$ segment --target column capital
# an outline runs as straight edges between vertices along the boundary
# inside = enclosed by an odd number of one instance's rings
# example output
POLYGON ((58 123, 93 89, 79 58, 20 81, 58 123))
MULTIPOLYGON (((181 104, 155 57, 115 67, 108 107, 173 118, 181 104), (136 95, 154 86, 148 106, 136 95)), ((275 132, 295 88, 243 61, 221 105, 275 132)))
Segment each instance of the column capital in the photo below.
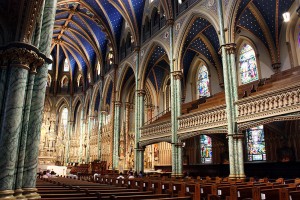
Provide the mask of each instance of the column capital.
POLYGON ((119 107, 123 104, 119 101, 116 101, 114 102, 115 106, 119 106, 119 107))
POLYGON ((221 54, 222 48, 223 47, 225 47, 225 50, 228 55, 233 54, 237 53, 236 52, 236 44, 234 43, 228 43, 223 45, 222 45, 219 50, 219 54, 221 54))
POLYGON ((125 106, 126 108, 130 108, 132 104, 128 102, 125 102, 125 106))
POLYGON ((137 95, 140 96, 145 96, 146 93, 145 90, 136 90, 137 95))
POLYGON ((273 63, 272 65, 273 71, 274 69, 277 73, 281 67, 281 63, 273 63))
POLYGON ((183 75, 182 71, 175 71, 170 73, 173 75, 174 79, 177 79, 175 80, 179 79, 180 80, 183 76, 183 75))
POLYGON ((167 22, 168 27, 169 26, 173 26, 174 24, 174 19, 170 18, 172 19, 168 19, 167 22))
POLYGON ((134 48, 134 52, 139 52, 140 50, 140 46, 135 46, 134 48))

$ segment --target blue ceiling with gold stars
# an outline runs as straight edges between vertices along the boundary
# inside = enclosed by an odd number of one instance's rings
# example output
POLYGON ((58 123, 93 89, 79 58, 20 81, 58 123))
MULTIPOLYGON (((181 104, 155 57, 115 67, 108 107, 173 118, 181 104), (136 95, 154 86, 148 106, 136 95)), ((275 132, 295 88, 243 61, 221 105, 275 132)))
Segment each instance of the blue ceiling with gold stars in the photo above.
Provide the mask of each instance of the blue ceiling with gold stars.
POLYGON ((70 76, 71 80, 75 80, 77 75, 80 74, 84 75, 86 86, 88 86, 87 76, 89 72, 91 77, 99 61, 102 66, 107 64, 105 62, 108 52, 118 52, 118 48, 120 43, 121 32, 124 20, 126 21, 139 33, 142 23, 142 17, 144 8, 145 0, 124 0, 120 1, 116 0, 79 0, 77 1, 62 1, 58 3, 53 33, 53 40, 51 49, 51 53, 55 64, 54 65, 53 71, 62 71, 65 59, 69 60, 70 68, 70 76))

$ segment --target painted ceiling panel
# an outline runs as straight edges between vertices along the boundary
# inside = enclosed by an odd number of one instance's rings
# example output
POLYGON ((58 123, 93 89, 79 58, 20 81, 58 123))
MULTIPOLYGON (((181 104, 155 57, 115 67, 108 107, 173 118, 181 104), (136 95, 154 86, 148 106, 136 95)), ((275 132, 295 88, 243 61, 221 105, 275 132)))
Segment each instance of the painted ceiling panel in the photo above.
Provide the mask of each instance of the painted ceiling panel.
POLYGON ((247 8, 242 14, 242 15, 239 20, 238 19, 237 25, 244 28, 248 30, 258 37, 263 43, 267 45, 267 42, 263 33, 263 32, 256 19, 249 9, 247 8))
POLYGON ((198 38, 192 42, 190 46, 190 48, 200 54, 204 55, 210 62, 214 64, 214 61, 212 56, 206 45, 204 43, 200 38, 198 38))
POLYGON ((165 50, 161 47, 160 46, 156 46, 148 62, 147 68, 146 71, 146 76, 147 76, 149 72, 158 60, 166 54, 165 50))
POLYGON ((188 72, 190 68, 190 66, 196 54, 196 52, 191 50, 187 50, 184 57, 183 61, 183 65, 184 73, 185 80, 187 80, 186 78, 188 74, 188 72))

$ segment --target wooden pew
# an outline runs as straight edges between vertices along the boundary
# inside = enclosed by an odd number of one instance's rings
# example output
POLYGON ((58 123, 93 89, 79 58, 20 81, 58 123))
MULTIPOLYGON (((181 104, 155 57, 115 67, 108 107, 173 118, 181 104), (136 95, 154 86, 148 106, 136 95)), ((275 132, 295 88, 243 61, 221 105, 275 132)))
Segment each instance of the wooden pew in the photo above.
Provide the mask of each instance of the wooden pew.
POLYGON ((135 200, 150 199, 157 199, 169 197, 171 196, 168 194, 151 194, 149 195, 141 195, 125 196, 121 196, 113 195, 111 196, 111 200, 117 199, 120 200, 133 200, 137 199, 135 200))

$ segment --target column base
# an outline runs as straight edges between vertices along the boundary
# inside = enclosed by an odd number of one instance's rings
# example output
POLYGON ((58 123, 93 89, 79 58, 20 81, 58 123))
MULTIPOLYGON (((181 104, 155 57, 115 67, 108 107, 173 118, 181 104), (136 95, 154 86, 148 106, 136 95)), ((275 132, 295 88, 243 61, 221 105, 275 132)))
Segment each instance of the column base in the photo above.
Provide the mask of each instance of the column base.
POLYGON ((41 199, 41 196, 37 193, 37 189, 35 188, 23 188, 23 193, 28 200, 35 199, 41 199))
POLYGON ((14 192, 13 190, 4 190, 0 191, 0 200, 15 200, 17 199, 13 196, 14 192))
POLYGON ((227 177, 231 180, 236 180, 237 179, 237 175, 235 174, 231 174, 227 177))
POLYGON ((172 178, 182 178, 183 176, 183 174, 179 174, 173 173, 171 175, 172 178))
POLYGON ((23 194, 24 191, 22 189, 19 189, 15 190, 15 191, 14 195, 17 200, 27 200, 27 199, 23 194))

